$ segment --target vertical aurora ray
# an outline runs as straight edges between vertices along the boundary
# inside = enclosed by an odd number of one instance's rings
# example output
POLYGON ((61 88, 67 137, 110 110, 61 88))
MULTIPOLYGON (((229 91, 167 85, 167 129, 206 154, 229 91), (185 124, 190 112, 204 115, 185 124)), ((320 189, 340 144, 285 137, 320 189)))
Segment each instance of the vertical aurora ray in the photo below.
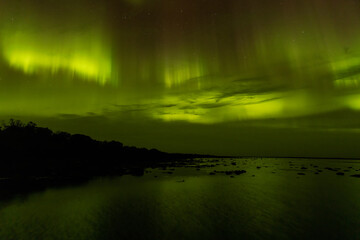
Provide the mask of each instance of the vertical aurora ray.
POLYGON ((197 81, 197 78, 202 77, 204 74, 204 68, 200 60, 194 59, 196 60, 178 60, 174 62, 170 61, 166 61, 166 65, 164 69, 164 79, 166 87, 169 88, 180 86, 187 81, 197 81))

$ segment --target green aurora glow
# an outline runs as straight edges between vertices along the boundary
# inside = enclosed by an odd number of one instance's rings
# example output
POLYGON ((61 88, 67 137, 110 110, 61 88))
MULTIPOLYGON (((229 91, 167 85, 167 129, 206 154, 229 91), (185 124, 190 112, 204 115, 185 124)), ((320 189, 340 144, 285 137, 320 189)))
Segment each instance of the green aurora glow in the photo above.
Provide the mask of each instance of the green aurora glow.
MULTIPOLYGON (((296 119, 339 111, 349 111, 356 115, 360 108, 360 3, 351 0, 337 1, 333 0, 297 1, 293 0, 273 1, 227 0, 223 1, 145 0, 104 1, 82 0, 72 2, 15 0, 1 3, 0 14, 0 100, 3 104, 0 108, 0 115, 5 117, 36 118, 58 118, 62 116, 73 116, 78 118, 101 117, 112 120, 123 119, 140 123, 146 121, 158 121, 164 124, 180 121, 190 124, 218 124, 254 122, 276 119, 288 128, 294 127, 287 119, 296 119)), ((326 117, 322 120, 327 129, 343 129, 347 120, 341 125, 331 125, 332 119, 326 117)), ((147 146, 152 144, 143 140, 143 144, 147 146)), ((357 132, 360 125, 352 128, 357 132)))

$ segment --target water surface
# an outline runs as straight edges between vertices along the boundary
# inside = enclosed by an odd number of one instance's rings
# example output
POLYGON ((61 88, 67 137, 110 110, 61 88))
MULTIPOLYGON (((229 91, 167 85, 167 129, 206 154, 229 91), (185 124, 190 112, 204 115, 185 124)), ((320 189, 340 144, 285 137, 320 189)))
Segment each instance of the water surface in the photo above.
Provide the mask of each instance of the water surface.
POLYGON ((360 173, 360 160, 268 159, 199 159, 186 165, 152 169, 148 169, 143 177, 125 176, 110 178, 99 178, 85 184, 71 187, 53 188, 31 194, 14 196, 14 198, 0 201, 0 239, 50 239, 87 239, 260 239, 358 239, 360 235, 360 179, 350 176, 360 173), (246 169, 246 173, 237 175, 229 171, 246 169))

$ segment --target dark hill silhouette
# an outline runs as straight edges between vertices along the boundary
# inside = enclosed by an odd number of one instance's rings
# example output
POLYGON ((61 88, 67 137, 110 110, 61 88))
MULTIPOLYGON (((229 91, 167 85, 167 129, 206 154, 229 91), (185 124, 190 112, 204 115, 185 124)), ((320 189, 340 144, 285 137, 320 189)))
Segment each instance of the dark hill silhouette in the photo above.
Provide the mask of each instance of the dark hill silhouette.
POLYGON ((45 178, 88 178, 96 176, 115 175, 120 175, 128 173, 136 175, 142 175, 144 168, 152 165, 158 163, 196 157, 201 155, 171 154, 154 149, 149 150, 144 148, 128 147, 117 141, 97 141, 88 136, 77 134, 71 134, 64 132, 54 132, 47 128, 39 127, 34 123, 30 122, 26 124, 18 120, 11 119, 8 123, 4 124, 0 129, 0 177, 5 178, 30 179, 42 177, 45 178))

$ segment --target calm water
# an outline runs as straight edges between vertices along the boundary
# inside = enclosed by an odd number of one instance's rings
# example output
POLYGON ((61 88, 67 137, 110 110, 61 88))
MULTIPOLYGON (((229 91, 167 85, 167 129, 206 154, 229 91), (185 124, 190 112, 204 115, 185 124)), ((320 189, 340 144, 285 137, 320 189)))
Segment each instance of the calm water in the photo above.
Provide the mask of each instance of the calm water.
POLYGON ((188 166, 163 169, 151 169, 142 177, 125 176, 114 178, 96 179, 84 185, 58 189, 50 189, 25 196, 14 197, 14 199, 0 202, 0 240, 21 239, 72 239, 76 240, 107 239, 256 239, 360 239, 360 179, 350 176, 359 173, 360 161, 338 160, 250 159, 207 159, 193 163, 188 166), (248 171, 240 175, 220 173, 209 175, 212 171, 239 170, 248 171), (344 176, 337 175, 336 172, 344 172, 344 176))

